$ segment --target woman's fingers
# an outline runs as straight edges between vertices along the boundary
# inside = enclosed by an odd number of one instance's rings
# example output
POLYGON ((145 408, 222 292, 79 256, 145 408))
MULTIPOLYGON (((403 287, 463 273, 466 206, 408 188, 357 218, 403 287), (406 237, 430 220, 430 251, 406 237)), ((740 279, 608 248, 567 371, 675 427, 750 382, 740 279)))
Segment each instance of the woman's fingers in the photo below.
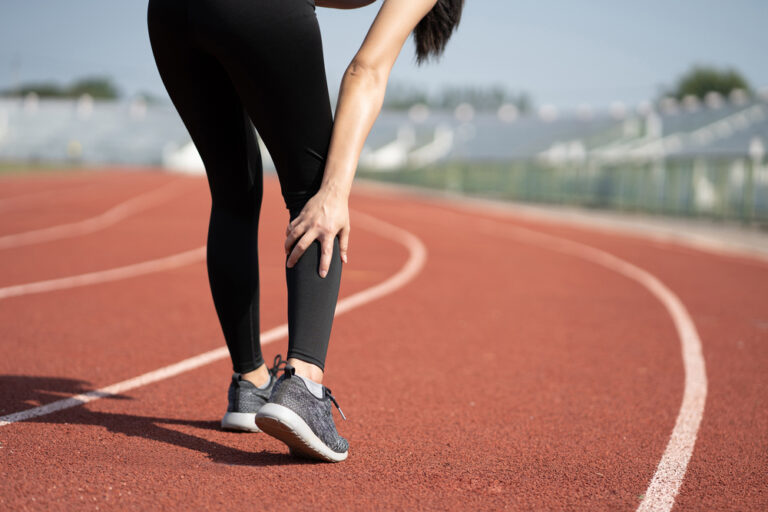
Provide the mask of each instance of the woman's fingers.
POLYGON ((286 263, 287 268, 292 268, 299 259, 314 240, 317 239, 321 247, 321 254, 318 272, 321 277, 325 278, 329 271, 333 253, 333 241, 335 236, 328 235, 323 237, 319 237, 312 231, 307 231, 294 246, 286 263))
POLYGON ((289 225, 286 231, 286 239, 284 244, 284 248, 286 255, 289 254, 292 248, 296 242, 305 232, 304 227, 297 225, 293 226, 289 224, 289 225))
POLYGON ((305 233, 296 243, 287 260, 286 265, 289 268, 293 267, 298 260, 303 254, 316 237, 316 234, 310 230, 305 233))
POLYGON ((284 249, 287 256, 286 266, 292 269, 313 242, 317 240, 321 252, 318 273, 322 278, 326 277, 331 267, 334 245, 336 236, 339 236, 339 246, 342 262, 347 263, 347 258, 349 231, 349 220, 346 204, 332 197, 328 197, 318 193, 305 204, 301 212, 295 219, 291 220, 286 228, 286 237, 284 245, 284 249))
POLYGON ((321 255, 319 269, 319 275, 323 278, 325 278, 329 270, 332 258, 333 250, 333 241, 335 237, 331 236, 326 236, 321 242, 321 255))
POLYGON ((349 234, 350 228, 347 224, 340 232, 339 237, 340 255, 343 262, 347 264, 347 253, 349 241, 349 234))

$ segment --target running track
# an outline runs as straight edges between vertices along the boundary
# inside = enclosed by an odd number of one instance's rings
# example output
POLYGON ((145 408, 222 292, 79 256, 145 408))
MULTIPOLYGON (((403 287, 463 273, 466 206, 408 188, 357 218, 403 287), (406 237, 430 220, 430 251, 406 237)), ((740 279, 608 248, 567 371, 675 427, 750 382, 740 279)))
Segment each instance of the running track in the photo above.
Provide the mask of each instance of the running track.
MULTIPOLYGON (((227 433, 218 429, 230 373, 206 277, 203 251, 210 201, 205 179, 134 169, 0 177, 0 508, 25 510, 237 508, 279 510, 353 509, 670 510, 766 510, 768 498, 768 262, 707 252, 659 241, 519 217, 500 211, 358 184, 353 192, 351 245, 332 335, 327 381, 350 420, 336 423, 351 443, 349 460, 338 465, 316 464, 290 458, 281 444, 263 435, 227 433)), ((275 179, 267 178, 260 233, 262 321, 267 359, 285 351, 285 301, 282 241, 287 217, 275 179)))

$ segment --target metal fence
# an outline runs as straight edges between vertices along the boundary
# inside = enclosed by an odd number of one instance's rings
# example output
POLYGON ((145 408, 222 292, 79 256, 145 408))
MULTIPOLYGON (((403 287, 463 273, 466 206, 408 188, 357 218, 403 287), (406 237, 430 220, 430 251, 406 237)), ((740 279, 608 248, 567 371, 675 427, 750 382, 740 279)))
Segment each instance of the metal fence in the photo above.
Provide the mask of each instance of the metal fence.
POLYGON ((385 172, 360 169, 358 175, 374 179, 453 191, 471 195, 498 199, 557 204, 659 214, 729 220, 768 225, 768 166, 764 162, 743 158, 680 157, 646 162, 607 162, 586 161, 580 164, 550 164, 533 159, 504 162, 453 162, 415 169, 406 168, 385 172))

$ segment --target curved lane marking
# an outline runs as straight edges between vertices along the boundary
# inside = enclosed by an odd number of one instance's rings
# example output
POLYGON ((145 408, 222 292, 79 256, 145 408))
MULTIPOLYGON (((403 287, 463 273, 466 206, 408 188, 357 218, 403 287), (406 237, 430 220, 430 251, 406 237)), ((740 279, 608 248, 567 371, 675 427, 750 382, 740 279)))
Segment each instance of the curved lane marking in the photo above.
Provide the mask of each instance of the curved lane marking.
POLYGON ((115 268, 42 281, 8 286, 0 288, 0 300, 12 297, 72 288, 106 282, 120 280, 150 273, 167 270, 204 260, 206 252, 205 245, 197 248, 161 258, 115 268))
POLYGON ((93 182, 87 182, 80 184, 67 186, 55 189, 40 190, 23 193, 7 197, 0 198, 0 211, 2 211, 10 209, 17 205, 28 205, 29 200, 36 198, 56 195, 62 192, 67 192, 76 188, 80 190, 85 187, 91 187, 97 183, 93 182))
POLYGON ((484 233, 497 236, 501 235, 583 259, 614 271, 642 285, 663 305, 673 320, 681 345, 685 379, 683 398, 675 424, 665 451, 637 510, 641 512, 667 512, 671 510, 685 475, 688 464, 693 452, 699 427, 703 416, 707 393, 707 379, 701 341, 692 318, 680 299, 665 285, 651 273, 605 251, 577 242, 524 228, 486 219, 477 219, 476 224, 484 233))
MULTIPOLYGON (((178 375, 228 357, 229 353, 226 347, 221 347, 176 363, 100 389, 63 399, 41 406, 0 417, 0 427, 38 417, 81 405, 101 398, 115 395, 178 375)), ((412 233, 363 213, 355 212, 356 219, 362 227, 405 246, 409 254, 408 260, 396 273, 384 281, 340 300, 335 308, 335 316, 375 300, 397 290, 413 279, 421 270, 426 262, 427 252, 425 245, 412 233)), ((288 334, 288 324, 282 324, 260 334, 262 346, 284 337, 288 334)))
POLYGON ((75 222, 8 235, 0 236, 0 250, 15 247, 23 246, 92 233, 112 225, 126 218, 131 215, 147 209, 169 199, 181 192, 180 184, 185 183, 184 179, 176 179, 157 188, 141 194, 116 205, 99 215, 75 222))

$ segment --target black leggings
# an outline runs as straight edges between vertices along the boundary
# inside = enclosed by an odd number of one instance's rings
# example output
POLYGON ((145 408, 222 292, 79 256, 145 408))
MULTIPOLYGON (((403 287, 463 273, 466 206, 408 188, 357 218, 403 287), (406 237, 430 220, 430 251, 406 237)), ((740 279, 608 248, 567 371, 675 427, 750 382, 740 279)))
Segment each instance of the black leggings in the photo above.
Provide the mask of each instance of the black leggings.
MULTIPOLYGON (((291 221, 320 187, 333 124, 325 73, 320 34, 312 0, 148 0, 148 29, 153 52, 161 78, 203 161, 210 190, 212 203, 207 241, 207 270, 214 304, 232 360, 234 372, 246 373, 264 363, 260 347, 259 282, 257 235, 263 188, 261 159, 255 129, 263 139, 273 159, 291 221)), ((342 267, 338 236, 334 240, 332 263, 326 278, 319 277, 320 243, 315 240, 292 268, 287 268, 289 346, 288 355, 323 368, 339 289, 342 267)))

